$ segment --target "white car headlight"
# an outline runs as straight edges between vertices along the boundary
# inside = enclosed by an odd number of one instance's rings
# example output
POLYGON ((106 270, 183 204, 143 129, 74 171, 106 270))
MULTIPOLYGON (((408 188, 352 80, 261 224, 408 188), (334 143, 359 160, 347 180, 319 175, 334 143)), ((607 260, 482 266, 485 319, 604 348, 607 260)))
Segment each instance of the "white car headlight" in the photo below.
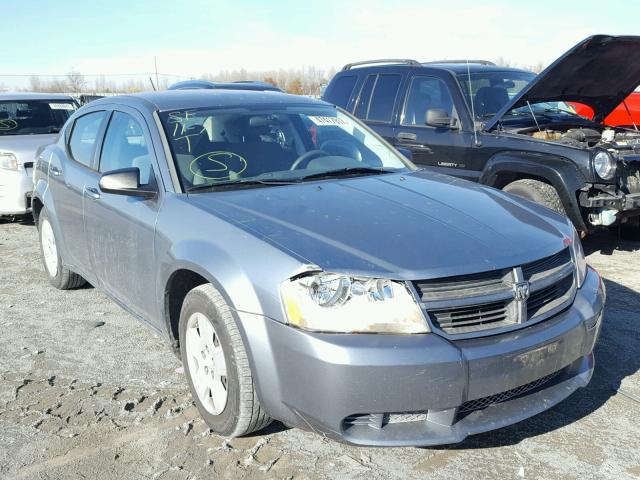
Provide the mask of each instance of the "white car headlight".
POLYGON ((8 170, 18 170, 19 164, 16 156, 12 153, 4 152, 0 152, 0 168, 8 170))
POLYGON ((284 307, 289 324, 307 330, 319 332, 350 333, 393 333, 397 334, 428 333, 429 329, 423 314, 418 305, 404 283, 382 279, 353 277, 338 274, 322 273, 313 273, 303 277, 285 281, 281 286, 281 294, 284 307))
POLYGON ((594 169, 597 175, 604 180, 608 180, 612 179, 615 175, 617 163, 610 153, 604 150, 600 150, 593 156, 593 163, 594 169))
POLYGON ((587 263, 579 234, 574 227, 573 232, 573 238, 571 244, 572 255, 576 268, 577 287, 580 288, 583 284, 586 276, 587 270, 587 263))

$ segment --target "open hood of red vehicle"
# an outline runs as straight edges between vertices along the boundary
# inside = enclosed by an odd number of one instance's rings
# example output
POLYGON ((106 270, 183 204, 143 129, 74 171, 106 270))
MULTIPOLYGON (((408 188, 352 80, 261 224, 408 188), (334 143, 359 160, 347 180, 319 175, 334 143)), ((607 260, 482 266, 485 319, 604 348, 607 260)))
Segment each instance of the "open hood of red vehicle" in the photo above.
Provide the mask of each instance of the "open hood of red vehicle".
POLYGON ((550 101, 559 101, 578 102, 590 106, 594 112, 594 121, 600 122, 622 102, 640 83, 640 36, 622 36, 594 35, 580 42, 555 61, 526 86, 490 120, 485 125, 485 130, 491 130, 501 119, 504 114, 515 108, 535 103, 550 101))

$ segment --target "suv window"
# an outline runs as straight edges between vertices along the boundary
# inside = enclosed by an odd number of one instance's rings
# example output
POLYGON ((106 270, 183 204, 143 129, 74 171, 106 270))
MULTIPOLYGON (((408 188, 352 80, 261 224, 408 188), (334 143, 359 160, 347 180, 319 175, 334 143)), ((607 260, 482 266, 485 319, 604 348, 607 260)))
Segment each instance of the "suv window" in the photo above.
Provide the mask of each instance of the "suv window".
POLYGON ((421 76, 415 76, 412 80, 405 106, 402 124, 408 125, 425 125, 426 119, 426 113, 428 109, 440 109, 445 110, 449 117, 453 117, 453 101, 448 88, 444 82, 440 79, 435 77, 421 76))
POLYGON ((93 154, 99 130, 105 115, 104 110, 87 114, 76 119, 69 140, 69 150, 74 160, 86 166, 91 166, 93 154))
POLYGON ((128 114, 115 110, 109 122, 101 153, 99 171, 102 173, 125 168, 137 167, 140 171, 140 183, 145 184, 149 183, 151 172, 151 162, 142 127, 137 120, 128 114))
POLYGON ((360 118, 373 121, 390 122, 395 101, 401 80, 401 76, 396 74, 380 74, 378 75, 370 75, 367 79, 361 91, 355 111, 355 115, 360 118))
POLYGON ((375 84, 373 94, 370 103, 367 118, 369 120, 386 122, 390 122, 395 101, 400 84, 401 79, 401 75, 379 75, 375 84))
POLYGON ((330 102, 343 108, 346 108, 356 83, 357 77, 353 75, 346 75, 337 79, 327 99, 330 102))

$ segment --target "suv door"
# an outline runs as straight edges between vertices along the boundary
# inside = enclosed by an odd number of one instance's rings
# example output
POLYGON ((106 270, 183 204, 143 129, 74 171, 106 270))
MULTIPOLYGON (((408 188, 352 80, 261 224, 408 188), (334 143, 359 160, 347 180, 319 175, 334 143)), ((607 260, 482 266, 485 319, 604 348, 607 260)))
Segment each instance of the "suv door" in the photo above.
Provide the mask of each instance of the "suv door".
POLYGON ((140 171, 140 183, 154 187, 159 193, 152 199, 104 193, 99 190, 98 181, 92 186, 95 191, 85 210, 84 220, 93 268, 101 282, 102 288, 135 314, 146 320, 152 319, 156 312, 155 283, 157 266, 155 260, 154 247, 155 223, 162 197, 158 187, 159 179, 157 162, 146 122, 140 113, 132 109, 120 106, 111 114, 99 155, 99 172, 103 173, 124 168, 137 167, 140 171))
POLYGON ((395 134, 394 120, 396 102, 402 81, 402 74, 372 74, 367 76, 361 89, 354 107, 354 114, 375 130, 381 136, 386 139, 389 143, 393 143, 395 134))
POLYGON ((410 78, 404 103, 399 126, 396 133, 395 146, 411 149, 413 156, 413 162, 421 166, 438 167, 438 170, 445 169, 445 173, 476 179, 478 175, 471 169, 468 160, 473 139, 471 135, 461 129, 461 123, 449 88, 443 79, 435 76, 423 75, 415 75, 410 78), (427 110, 440 110, 453 120, 449 126, 437 127, 426 125, 427 110))
POLYGON ((90 270, 90 264, 83 222, 84 194, 86 186, 96 183, 98 175, 94 169, 95 165, 95 151, 103 130, 106 113, 103 109, 87 113, 76 118, 66 139, 64 146, 66 155, 53 155, 49 167, 49 187, 52 196, 59 228, 59 232, 63 245, 65 264, 85 277, 90 270))

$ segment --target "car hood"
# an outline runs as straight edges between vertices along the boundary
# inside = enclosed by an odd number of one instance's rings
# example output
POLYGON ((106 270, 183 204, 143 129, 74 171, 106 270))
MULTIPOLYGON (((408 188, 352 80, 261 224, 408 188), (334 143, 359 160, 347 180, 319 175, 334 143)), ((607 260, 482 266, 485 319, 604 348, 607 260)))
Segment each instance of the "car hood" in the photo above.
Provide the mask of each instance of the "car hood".
POLYGON ((317 266, 326 271, 390 278, 398 280, 432 278, 484 271, 514 266, 554 254, 563 248, 565 237, 572 233, 566 220, 551 211, 496 190, 447 176, 422 172, 406 175, 392 174, 232 191, 190 194, 189 202, 229 221, 264 240, 295 256, 304 263, 317 266))
POLYGON ((13 153, 21 164, 34 161, 37 152, 39 148, 55 142, 58 134, 35 134, 33 135, 12 135, 0 136, 0 151, 13 153))
POLYGON ((600 122, 620 104, 640 83, 640 62, 632 61, 640 55, 640 36, 618 36, 596 35, 587 38, 569 50, 538 75, 526 86, 491 119, 485 125, 485 130, 491 130, 509 110, 531 103, 550 101, 570 101, 582 103, 591 107, 594 112, 594 121, 600 122))

